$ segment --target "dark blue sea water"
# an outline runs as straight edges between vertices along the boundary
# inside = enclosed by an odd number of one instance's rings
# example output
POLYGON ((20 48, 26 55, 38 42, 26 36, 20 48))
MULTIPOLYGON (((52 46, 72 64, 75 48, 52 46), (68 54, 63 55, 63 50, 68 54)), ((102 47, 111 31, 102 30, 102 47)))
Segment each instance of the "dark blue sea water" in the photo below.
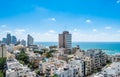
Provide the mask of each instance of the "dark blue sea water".
MULTIPOLYGON (((90 49, 101 49, 108 54, 112 55, 113 54, 120 53, 120 42, 73 42, 72 45, 72 47, 76 47, 74 46, 79 45, 81 49, 85 50, 90 49)), ((53 45, 58 45, 58 42, 36 42, 35 44, 43 45, 44 46, 48 46, 46 47, 53 45)))

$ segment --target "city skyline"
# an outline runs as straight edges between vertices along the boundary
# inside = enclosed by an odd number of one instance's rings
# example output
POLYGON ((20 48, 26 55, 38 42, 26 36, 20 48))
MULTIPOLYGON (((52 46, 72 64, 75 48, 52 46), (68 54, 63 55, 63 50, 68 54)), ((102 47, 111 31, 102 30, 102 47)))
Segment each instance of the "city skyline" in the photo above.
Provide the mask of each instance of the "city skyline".
POLYGON ((12 1, 6 0, 1 0, 0 3, 0 37, 1 35, 0 40, 4 37, 6 37, 6 33, 10 33, 14 35, 19 39, 23 39, 27 40, 27 34, 30 34, 35 40, 35 42, 38 41, 42 42, 40 41, 46 42, 44 41, 51 42, 57 42, 58 40, 58 34, 66 30, 70 32, 72 35, 72 41, 88 42, 120 42, 120 16, 120 0, 109 0, 111 1, 105 0, 83 0, 85 1, 80 0, 72 1, 74 0, 69 1, 69 0, 64 1, 64 0, 59 1, 55 0, 50 1, 48 0, 43 1, 43 0, 17 0, 12 1))

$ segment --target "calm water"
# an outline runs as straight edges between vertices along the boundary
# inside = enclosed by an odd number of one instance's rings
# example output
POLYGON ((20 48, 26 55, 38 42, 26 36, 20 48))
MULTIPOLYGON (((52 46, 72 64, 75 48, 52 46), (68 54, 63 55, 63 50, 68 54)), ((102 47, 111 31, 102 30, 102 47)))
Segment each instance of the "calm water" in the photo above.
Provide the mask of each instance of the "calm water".
MULTIPOLYGON (((105 51, 106 53, 112 55, 110 54, 120 53, 120 42, 73 42, 72 45, 72 47, 76 47, 74 46, 79 45, 81 49, 85 50, 90 49, 103 49, 104 53, 105 51)), ((35 44, 43 45, 44 46, 48 46, 46 47, 53 45, 58 45, 58 43, 56 42, 37 42, 35 44)))

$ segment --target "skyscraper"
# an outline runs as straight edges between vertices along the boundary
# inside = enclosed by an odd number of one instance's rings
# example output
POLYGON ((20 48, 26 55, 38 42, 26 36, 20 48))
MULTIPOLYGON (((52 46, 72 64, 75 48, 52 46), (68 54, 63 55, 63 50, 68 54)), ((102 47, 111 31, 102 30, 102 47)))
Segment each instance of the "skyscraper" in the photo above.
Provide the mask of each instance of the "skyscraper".
POLYGON ((70 35, 68 31, 64 31, 63 34, 59 34, 59 48, 62 48, 71 49, 71 39, 72 35, 71 34, 70 35))
POLYGON ((7 35, 7 45, 11 44, 11 34, 9 32, 7 35))
POLYGON ((34 40, 32 36, 28 34, 27 40, 27 44, 28 46, 33 45, 34 40))
POLYGON ((7 38, 2 38, 2 43, 5 44, 7 43, 7 38))
POLYGON ((14 36, 12 36, 12 41, 11 39, 12 44, 16 44, 17 42, 17 38, 14 36))
POLYGON ((23 40, 21 40, 21 45, 26 46, 26 42, 23 38, 23 40))

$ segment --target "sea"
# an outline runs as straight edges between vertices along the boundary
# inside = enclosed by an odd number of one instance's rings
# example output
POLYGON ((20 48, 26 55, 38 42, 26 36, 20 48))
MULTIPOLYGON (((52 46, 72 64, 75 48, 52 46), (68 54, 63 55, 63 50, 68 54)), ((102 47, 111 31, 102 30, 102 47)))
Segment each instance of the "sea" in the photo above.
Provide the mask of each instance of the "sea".
MULTIPOLYGON (((78 45, 79 45, 82 50, 95 49, 102 49, 103 51, 104 52, 109 55, 112 55, 120 53, 120 42, 72 42, 72 47, 74 47, 78 45)), ((47 47, 57 45, 58 47, 58 42, 35 42, 35 44, 41 45, 47 47)))

